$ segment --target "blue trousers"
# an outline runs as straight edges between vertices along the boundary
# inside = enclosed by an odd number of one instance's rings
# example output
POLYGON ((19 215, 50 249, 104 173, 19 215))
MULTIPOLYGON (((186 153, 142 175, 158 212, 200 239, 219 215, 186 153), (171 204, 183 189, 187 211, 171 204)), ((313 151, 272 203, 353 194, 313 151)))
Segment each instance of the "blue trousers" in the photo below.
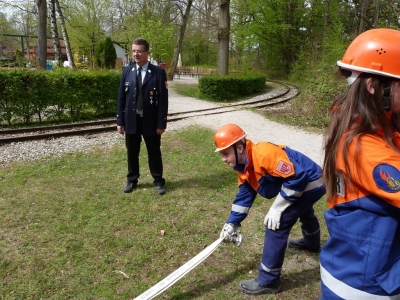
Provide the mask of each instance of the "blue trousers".
POLYGON ((299 218, 301 224, 302 232, 305 244, 312 248, 316 248, 320 246, 320 229, 319 222, 314 213, 313 204, 319 200, 325 193, 325 187, 322 186, 306 193, 284 211, 281 217, 279 229, 274 231, 266 228, 262 258, 259 267, 259 273, 256 279, 261 286, 276 285, 280 282, 280 277, 289 235, 292 228, 299 218))

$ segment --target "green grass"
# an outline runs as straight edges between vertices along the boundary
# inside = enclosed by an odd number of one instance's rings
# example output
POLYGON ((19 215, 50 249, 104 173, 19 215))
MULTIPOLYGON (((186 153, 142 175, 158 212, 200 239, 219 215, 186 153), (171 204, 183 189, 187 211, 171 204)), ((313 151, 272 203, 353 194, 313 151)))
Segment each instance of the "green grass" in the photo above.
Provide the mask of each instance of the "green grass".
MULTIPOLYGON (((163 136, 162 148, 167 188, 167 194, 160 196, 156 194, 148 168, 145 147, 141 153, 141 176, 138 189, 129 195, 122 192, 126 177, 126 154, 122 141, 111 149, 94 148, 88 153, 67 154, 61 158, 47 158, 39 161, 14 163, 0 170, 0 299, 133 299, 164 278, 200 252, 219 237, 219 233, 229 214, 231 205, 237 191, 236 173, 220 161, 219 155, 215 153, 210 130, 197 127, 191 127, 180 131, 167 131, 163 136)), ((239 247, 229 244, 223 244, 205 261, 162 294, 159 299, 260 299, 242 294, 238 289, 240 281, 256 277, 262 250, 264 230, 263 220, 272 201, 258 197, 241 229, 245 242, 239 247)), ((287 249, 282 279, 283 291, 275 296, 263 296, 262 299, 317 299, 320 291, 319 263, 318 255, 287 249)), ((322 239, 326 241, 327 233, 323 218, 323 211, 327 206, 322 199, 315 207, 322 226, 322 239)), ((300 223, 292 229, 292 236, 301 237, 300 223)))

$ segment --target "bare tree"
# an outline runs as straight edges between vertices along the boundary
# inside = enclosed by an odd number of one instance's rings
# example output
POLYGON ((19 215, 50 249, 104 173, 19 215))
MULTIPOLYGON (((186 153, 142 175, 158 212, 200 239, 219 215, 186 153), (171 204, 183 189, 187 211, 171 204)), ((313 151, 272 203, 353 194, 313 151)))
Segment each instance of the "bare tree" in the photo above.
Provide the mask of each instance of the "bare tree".
POLYGON ((182 24, 181 24, 177 42, 174 48, 174 53, 172 62, 170 67, 167 73, 167 79, 172 81, 174 76, 179 56, 179 54, 181 51, 182 47, 182 43, 184 36, 189 16, 193 0, 188 0, 186 7, 185 12, 182 16, 182 24))
POLYGON ((36 4, 38 8, 38 63, 37 65, 39 69, 46 69, 47 51, 47 38, 46 33, 47 13, 47 9, 46 0, 35 0, 36 4))
POLYGON ((217 71, 216 69, 218 75, 228 75, 229 51, 230 22, 230 14, 229 10, 230 6, 230 0, 219 0, 219 17, 218 40, 218 52, 217 71))
POLYGON ((323 36, 323 40, 324 44, 326 42, 327 30, 327 29, 329 25, 329 21, 330 5, 330 0, 327 0, 325 4, 325 10, 324 21, 323 36))
POLYGON ((62 65, 62 57, 60 43, 59 39, 58 32, 56 17, 55 4, 55 0, 51 0, 49 3, 50 14, 51 26, 53 41, 53 43, 55 51, 55 55, 54 59, 58 62, 58 65, 62 65))
POLYGON ((60 24, 64 40, 65 44, 68 61, 70 67, 74 69, 75 69, 74 59, 73 58, 70 46, 69 39, 65 25, 64 19, 60 5, 58 0, 55 0, 56 9, 60 20, 60 24))
POLYGON ((380 9, 380 0, 376 0, 375 2, 376 2, 374 18, 374 23, 373 23, 374 28, 378 28, 379 19, 380 9))
POLYGON ((369 8, 370 4, 370 0, 363 0, 362 3, 361 14, 359 26, 358 30, 358 34, 357 35, 361 34, 364 30, 366 17, 367 16, 367 12, 369 8))

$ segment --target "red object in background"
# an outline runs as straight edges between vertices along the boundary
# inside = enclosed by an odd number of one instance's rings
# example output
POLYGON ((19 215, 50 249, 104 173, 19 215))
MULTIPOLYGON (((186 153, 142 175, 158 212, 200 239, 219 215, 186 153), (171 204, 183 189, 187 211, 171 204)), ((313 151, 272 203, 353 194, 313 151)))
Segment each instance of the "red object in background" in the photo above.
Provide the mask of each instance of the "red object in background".
POLYGON ((166 63, 165 62, 160 60, 159 62, 158 60, 158 66, 162 68, 166 68, 166 63))

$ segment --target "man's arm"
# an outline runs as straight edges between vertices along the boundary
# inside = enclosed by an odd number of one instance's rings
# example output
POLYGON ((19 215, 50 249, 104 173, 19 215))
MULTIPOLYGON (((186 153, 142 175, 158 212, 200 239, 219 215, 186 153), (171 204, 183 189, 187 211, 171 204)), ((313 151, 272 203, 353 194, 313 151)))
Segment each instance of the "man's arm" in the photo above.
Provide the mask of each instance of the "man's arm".
POLYGON ((164 132, 167 125, 168 105, 168 84, 165 70, 161 68, 159 68, 158 83, 159 97, 157 120, 157 134, 161 134, 164 132))

